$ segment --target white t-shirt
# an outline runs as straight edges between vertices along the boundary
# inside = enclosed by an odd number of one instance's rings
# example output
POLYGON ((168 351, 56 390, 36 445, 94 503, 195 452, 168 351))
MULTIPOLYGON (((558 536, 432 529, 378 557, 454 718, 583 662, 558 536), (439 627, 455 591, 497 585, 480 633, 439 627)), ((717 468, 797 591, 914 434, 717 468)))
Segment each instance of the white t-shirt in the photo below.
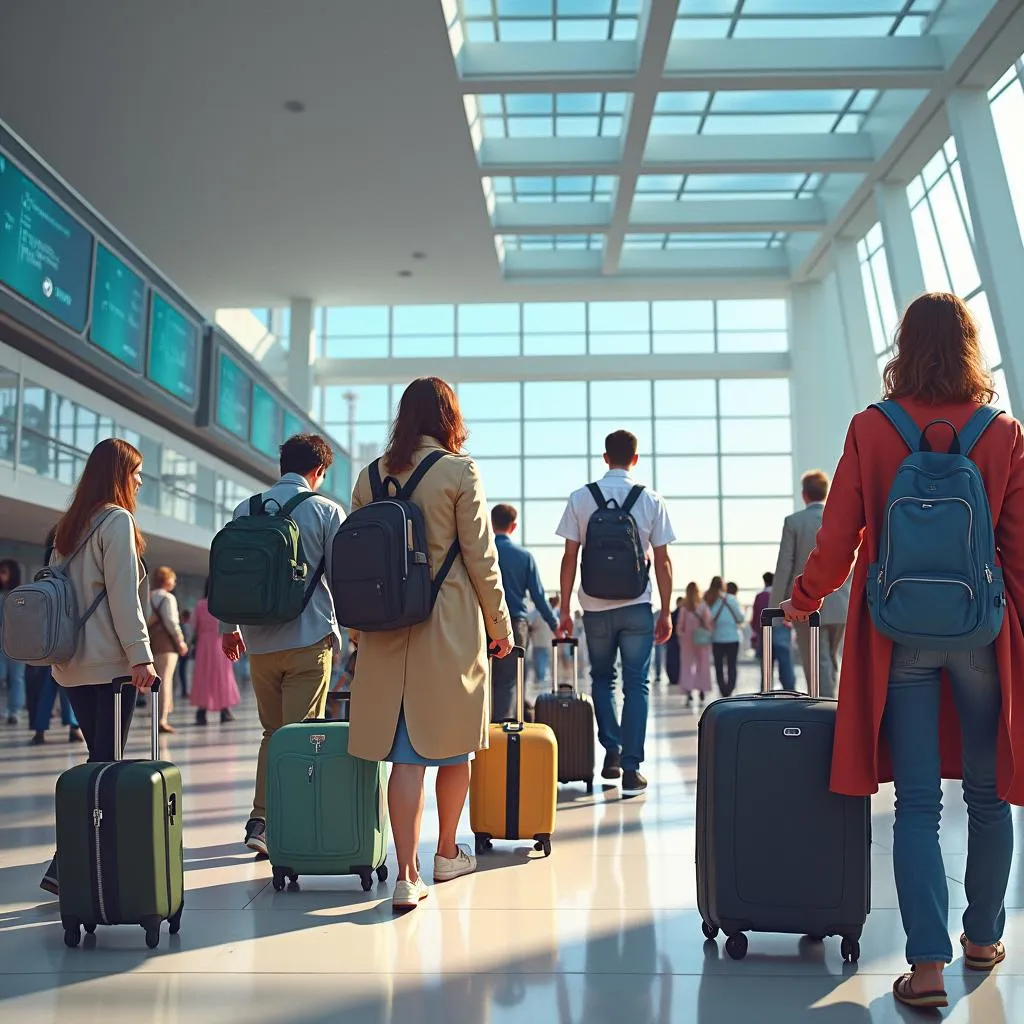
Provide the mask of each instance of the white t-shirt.
MULTIPOLYGON (((652 558, 652 548, 668 545, 676 539, 668 515, 665 503, 661 496, 645 487, 631 511, 648 558, 652 558)), ((572 493, 556 532, 559 537, 584 545, 590 516, 597 510, 597 504, 586 485, 572 493)), ((613 499, 622 504, 636 483, 624 469, 610 469, 597 484, 606 500, 613 499)), ((653 588, 650 580, 644 594, 632 600, 620 601, 591 597, 579 586, 578 599, 582 610, 592 612, 605 611, 636 604, 651 603, 653 588)), ((652 566, 651 579, 655 575, 652 566)))

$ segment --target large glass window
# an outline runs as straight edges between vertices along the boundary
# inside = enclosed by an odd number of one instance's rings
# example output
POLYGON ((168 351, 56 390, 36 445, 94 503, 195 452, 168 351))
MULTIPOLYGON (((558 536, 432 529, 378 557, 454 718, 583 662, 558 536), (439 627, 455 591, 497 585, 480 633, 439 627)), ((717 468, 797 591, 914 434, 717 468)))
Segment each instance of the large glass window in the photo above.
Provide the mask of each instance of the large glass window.
MULTIPOLYGON (((951 291, 964 299, 978 320, 983 348, 996 380, 997 400, 1002 408, 1009 408, 1009 398, 1001 365, 1000 341, 997 337, 977 265, 974 235, 955 141, 951 137, 908 185, 908 194, 927 289, 931 291, 951 291)), ((885 357, 879 356, 880 365, 884 365, 885 357)))
POLYGON ((898 314, 888 267, 881 224, 876 224, 858 244, 858 253, 875 354, 881 369, 890 358, 895 339, 894 335, 898 322, 898 314))

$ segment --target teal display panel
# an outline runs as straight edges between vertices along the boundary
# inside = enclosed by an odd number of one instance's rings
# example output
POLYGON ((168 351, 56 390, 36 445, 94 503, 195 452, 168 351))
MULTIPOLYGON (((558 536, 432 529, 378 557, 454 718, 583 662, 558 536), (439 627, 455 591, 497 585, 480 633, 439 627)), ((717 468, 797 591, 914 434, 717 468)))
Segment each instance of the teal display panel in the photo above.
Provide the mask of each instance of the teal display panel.
POLYGON ((284 439, 287 439, 298 434, 304 433, 306 429, 302 421, 297 417, 286 411, 284 414, 284 439))
POLYGON ((145 334, 145 281, 101 243, 97 243, 96 262, 92 293, 92 318, 89 330, 89 341, 132 370, 141 373, 143 369, 145 334))
POLYGON ((242 440, 249 441, 250 417, 252 402, 252 380, 243 368, 225 353, 221 351, 218 361, 216 404, 216 420, 217 424, 242 440))
POLYGON ((37 186, 6 157, 0 153, 0 282, 53 317, 79 333, 84 330, 87 318, 93 242, 91 233, 58 203, 37 186))
POLYGON ((154 291, 152 295, 147 375, 154 383, 189 406, 196 405, 199 361, 199 328, 154 291))
POLYGON ((254 448, 263 454, 276 459, 282 442, 282 419, 283 411, 280 405, 270 393, 258 384, 254 384, 252 402, 252 425, 250 439, 254 448))

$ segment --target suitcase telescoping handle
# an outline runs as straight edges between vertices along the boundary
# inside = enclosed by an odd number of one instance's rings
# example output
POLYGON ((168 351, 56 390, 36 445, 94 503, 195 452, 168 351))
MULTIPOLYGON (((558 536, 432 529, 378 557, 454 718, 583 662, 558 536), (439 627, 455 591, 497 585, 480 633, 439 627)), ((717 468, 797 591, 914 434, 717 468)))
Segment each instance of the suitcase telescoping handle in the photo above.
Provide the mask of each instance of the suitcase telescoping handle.
MULTIPOLYGON (((517 645, 512 647, 506 658, 516 660, 516 722, 504 724, 506 729, 521 730, 525 723, 525 684, 524 680, 525 670, 525 648, 517 645)), ((492 654, 489 659, 491 673, 493 673, 495 659, 492 654)))
MULTIPOLYGON (((764 693, 770 693, 772 689, 773 671, 772 642, 774 623, 784 618, 784 614, 780 608, 766 608, 761 615, 762 641, 762 689, 764 693)), ((814 611, 809 618, 809 652, 808 659, 810 663, 808 684, 809 696, 814 699, 820 698, 819 658, 820 640, 820 613, 814 611)))
POLYGON ((561 638, 553 638, 552 643, 553 664, 552 671, 552 691, 556 693, 563 686, 571 688, 575 694, 577 688, 578 666, 578 655, 579 639, 574 637, 563 637, 561 638), (559 656, 559 648, 569 646, 571 654, 571 679, 568 683, 559 681, 558 676, 559 656))
MULTIPOLYGON (((113 679, 114 699, 114 760, 119 761, 123 759, 122 703, 124 689, 133 685, 130 675, 113 679)), ((150 690, 152 696, 151 745, 152 761, 160 760, 159 726, 160 720, 160 693, 161 681, 159 677, 154 682, 150 690)))

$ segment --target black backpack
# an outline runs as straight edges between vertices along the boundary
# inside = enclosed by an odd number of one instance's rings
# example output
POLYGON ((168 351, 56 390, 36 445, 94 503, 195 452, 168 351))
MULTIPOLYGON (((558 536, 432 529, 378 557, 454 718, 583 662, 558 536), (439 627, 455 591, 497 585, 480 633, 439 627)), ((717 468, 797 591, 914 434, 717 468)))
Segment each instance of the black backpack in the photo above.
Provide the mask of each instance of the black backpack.
POLYGON ((646 555, 635 520, 630 511, 644 489, 642 485, 634 485, 621 506, 613 499, 606 500, 598 485, 592 482, 588 488, 598 507, 589 520, 582 555, 582 588, 591 597, 613 600, 630 600, 640 597, 646 592, 649 582, 650 563, 646 555))
POLYGON ((331 586, 338 622, 347 628, 370 632, 396 630, 425 621, 431 614, 438 592, 460 551, 458 540, 453 543, 436 575, 431 578, 425 522, 422 511, 411 501, 412 494, 424 476, 446 453, 434 451, 422 460, 403 487, 391 476, 381 479, 379 458, 368 467, 372 502, 352 512, 337 533, 332 550, 331 586))

